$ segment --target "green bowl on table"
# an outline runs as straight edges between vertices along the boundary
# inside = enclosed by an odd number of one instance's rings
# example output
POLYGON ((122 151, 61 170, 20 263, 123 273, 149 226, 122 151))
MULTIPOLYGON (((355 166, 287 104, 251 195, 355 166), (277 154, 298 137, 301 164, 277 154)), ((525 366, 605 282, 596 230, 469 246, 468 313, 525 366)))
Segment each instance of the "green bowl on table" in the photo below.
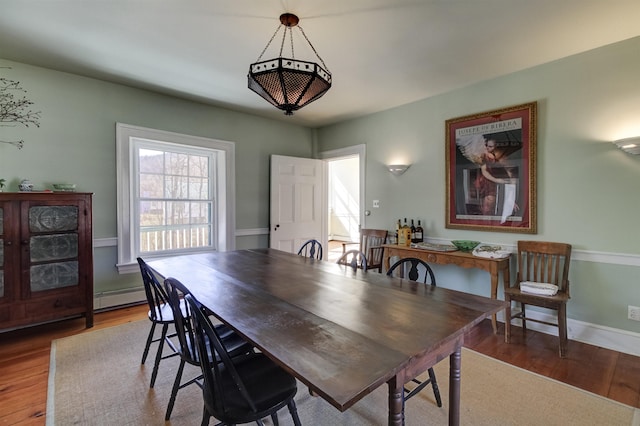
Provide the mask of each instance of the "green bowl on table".
POLYGON ((480 242, 478 241, 466 240, 452 240, 451 243, 459 250, 463 252, 471 252, 474 248, 480 244, 480 242))

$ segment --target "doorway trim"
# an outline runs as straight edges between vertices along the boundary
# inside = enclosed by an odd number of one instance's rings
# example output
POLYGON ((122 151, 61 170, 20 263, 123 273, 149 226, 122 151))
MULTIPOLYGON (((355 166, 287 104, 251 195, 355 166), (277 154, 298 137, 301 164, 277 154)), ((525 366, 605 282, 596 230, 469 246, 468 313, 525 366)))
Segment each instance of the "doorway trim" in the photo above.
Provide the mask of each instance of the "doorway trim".
MULTIPOLYGON (((359 179, 360 183, 359 194, 359 216, 360 228, 365 228, 365 190, 366 186, 365 179, 366 149, 366 144, 361 144, 338 149, 318 152, 318 158, 327 162, 347 157, 359 156, 359 179)), ((328 196, 329 192, 328 181, 328 173, 325 177, 324 187, 322 196, 323 202, 323 215, 326 216, 328 209, 328 196)), ((327 216, 324 220, 325 224, 329 221, 327 216)))

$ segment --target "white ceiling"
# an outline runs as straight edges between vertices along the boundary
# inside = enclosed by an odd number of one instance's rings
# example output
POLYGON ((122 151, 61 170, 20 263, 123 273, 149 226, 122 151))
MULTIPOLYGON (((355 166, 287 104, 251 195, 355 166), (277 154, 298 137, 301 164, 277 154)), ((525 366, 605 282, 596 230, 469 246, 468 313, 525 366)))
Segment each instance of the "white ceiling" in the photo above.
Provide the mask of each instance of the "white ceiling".
MULTIPOLYGON (((264 116, 316 127, 394 107, 567 56, 640 35, 640 0, 253 0, 0 0, 0 58, 16 61, 144 88, 264 116), (333 75, 333 86, 324 97, 288 117, 248 89, 246 76, 249 64, 256 60, 279 24, 279 14, 290 11, 300 16, 300 24, 333 75)), ((263 57, 267 59, 279 56, 279 37, 263 57)), ((295 49, 297 59, 316 59, 301 46, 295 49)), ((296 33, 293 40, 303 39, 296 33)))

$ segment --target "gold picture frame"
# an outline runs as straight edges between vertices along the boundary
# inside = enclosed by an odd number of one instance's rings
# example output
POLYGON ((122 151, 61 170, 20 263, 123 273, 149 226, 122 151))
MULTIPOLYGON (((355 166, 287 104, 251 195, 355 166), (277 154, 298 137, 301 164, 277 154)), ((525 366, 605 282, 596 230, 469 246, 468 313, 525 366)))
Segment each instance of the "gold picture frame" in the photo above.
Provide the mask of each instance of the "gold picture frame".
POLYGON ((501 232, 529 233, 533 234, 537 232, 536 197, 536 148, 537 126, 537 101, 446 120, 446 228, 501 232))

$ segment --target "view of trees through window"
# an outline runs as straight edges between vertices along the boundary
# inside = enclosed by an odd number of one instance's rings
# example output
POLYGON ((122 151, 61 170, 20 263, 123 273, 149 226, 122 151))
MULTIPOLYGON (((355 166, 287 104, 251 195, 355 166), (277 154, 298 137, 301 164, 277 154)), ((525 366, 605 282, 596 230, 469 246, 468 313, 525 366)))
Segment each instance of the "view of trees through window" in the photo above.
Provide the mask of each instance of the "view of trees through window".
POLYGON ((213 239, 212 231, 213 209, 212 184, 211 179, 212 156, 165 150, 139 148, 137 151, 139 163, 138 183, 139 193, 138 199, 140 252, 144 253, 211 246, 213 239))

